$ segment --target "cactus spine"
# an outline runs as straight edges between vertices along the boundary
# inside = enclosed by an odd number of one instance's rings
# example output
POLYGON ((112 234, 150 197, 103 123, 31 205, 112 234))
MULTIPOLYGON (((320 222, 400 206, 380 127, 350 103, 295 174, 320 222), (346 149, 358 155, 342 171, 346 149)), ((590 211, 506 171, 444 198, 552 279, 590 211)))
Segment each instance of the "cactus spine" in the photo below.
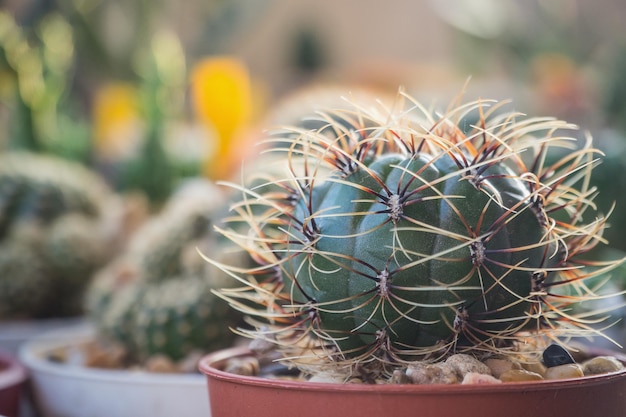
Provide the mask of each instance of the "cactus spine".
POLYGON ((592 263, 583 258, 601 240, 606 218, 593 213, 594 189, 589 186, 589 177, 598 157, 589 140, 576 150, 575 140, 561 135, 575 126, 549 118, 529 118, 502 110, 502 104, 484 100, 451 107, 444 115, 436 115, 402 92, 393 107, 374 107, 360 101, 307 119, 307 127, 284 128, 271 138, 285 174, 269 174, 236 188, 243 190, 244 200, 233 208, 238 221, 250 225, 247 234, 226 227, 220 231, 249 252, 259 265, 247 270, 206 259, 228 271, 246 285, 240 290, 223 290, 219 294, 250 317, 257 327, 242 333, 277 344, 287 357, 306 369, 315 363, 348 373, 388 374, 396 365, 415 359, 435 360, 454 352, 493 353, 511 350, 526 331, 534 331, 553 339, 590 332, 586 318, 568 314, 572 303, 594 297, 584 280, 615 266, 618 262, 592 263), (570 154, 550 166, 545 162, 552 148, 571 148, 570 154))

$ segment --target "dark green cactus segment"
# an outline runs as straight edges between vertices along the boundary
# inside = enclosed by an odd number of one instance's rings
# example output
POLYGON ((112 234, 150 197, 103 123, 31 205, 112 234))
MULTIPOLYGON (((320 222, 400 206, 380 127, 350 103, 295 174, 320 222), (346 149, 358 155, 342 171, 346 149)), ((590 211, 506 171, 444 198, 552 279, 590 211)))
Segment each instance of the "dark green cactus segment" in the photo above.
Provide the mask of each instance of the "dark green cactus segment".
POLYGON ((207 213, 195 213, 188 216, 183 216, 176 222, 167 222, 156 227, 154 239, 150 245, 151 249, 143 254, 142 264, 142 268, 147 278, 155 280, 159 280, 163 277, 171 277, 184 273, 185 266, 182 260, 183 252, 189 243, 200 239, 208 233, 210 225, 210 220, 207 213))
POLYGON ((46 308, 50 303, 50 295, 54 290, 47 267, 41 256, 28 245, 17 243, 6 243, 0 243, 0 317, 8 317, 22 319, 45 316, 46 308))
MULTIPOLYGON (((97 323, 101 337, 115 341, 124 346, 130 363, 142 363, 154 355, 164 355, 173 360, 180 360, 194 352, 204 352, 225 347, 231 343, 233 336, 228 327, 235 326, 237 315, 229 311, 227 304, 217 298, 211 291, 216 285, 205 277, 195 276, 175 277, 148 285, 143 282, 119 283, 113 292, 99 291, 99 300, 94 288, 90 291, 92 312, 97 323), (98 317, 95 316, 99 304, 98 317)), ((101 278, 98 282, 101 287, 104 283, 101 278)))
POLYGON ((143 356, 142 361, 154 354, 164 354, 175 360, 180 360, 195 351, 211 351, 225 347, 233 341, 228 325, 237 325, 229 317, 227 305, 210 292, 212 288, 209 282, 202 278, 191 278, 187 279, 173 279, 148 288, 139 302, 141 306, 135 313, 136 329, 134 333, 134 343, 143 356))
POLYGON ((101 197, 109 192, 105 184, 89 170, 77 164, 72 164, 55 158, 25 153, 8 153, 0 156, 0 239, 4 236, 8 226, 17 218, 48 224, 59 216, 69 212, 77 212, 93 218, 101 215, 101 197))
POLYGON ((137 355, 138 347, 135 341, 136 325, 136 312, 139 307, 138 301, 142 298, 145 288, 138 283, 134 282, 121 283, 112 275, 99 275, 95 280, 88 293, 87 300, 90 314, 94 321, 101 337, 107 340, 113 340, 124 346, 131 357, 137 355))
MULTIPOLYGON (((485 171, 482 178, 468 176, 446 154, 434 160, 422 155, 386 155, 371 161, 338 181, 330 180, 316 187, 297 204, 291 224, 299 241, 287 246, 287 252, 297 254, 290 263, 300 296, 294 296, 301 302, 311 300, 318 305, 319 325, 325 333, 334 338, 342 351, 362 354, 356 346, 373 346, 378 332, 385 331, 394 345, 427 346, 453 337, 459 310, 466 315, 460 325, 477 327, 488 333, 521 328, 530 305, 522 300, 530 294, 533 271, 548 268, 546 254, 554 251, 549 242, 541 243, 547 231, 530 208, 530 191, 524 183, 516 179, 503 182, 501 178, 513 176, 509 169, 497 166, 485 171), (489 193, 491 189, 498 189, 497 197, 489 193), (492 177, 498 179, 498 188, 493 184, 492 177)), ((483 338, 480 333, 470 337, 483 338)))
POLYGON ((83 215, 67 215, 57 221, 50 227, 48 236, 43 244, 44 258, 50 262, 51 266, 67 277, 82 277, 90 274, 106 260, 106 250, 103 246, 103 242, 99 235, 99 226, 83 215))
POLYGON ((375 374, 385 374, 399 362, 427 358, 433 360, 461 350, 480 354, 509 351, 531 330, 551 338, 585 334, 587 318, 570 315, 572 303, 597 295, 583 283, 586 279, 615 267, 622 261, 593 263, 579 258, 598 245, 607 219, 595 213, 593 201, 595 190, 588 185, 597 152, 588 141, 553 164, 546 155, 569 148, 574 139, 553 135, 574 127, 549 118, 525 119, 514 113, 498 114, 482 101, 451 108, 445 115, 433 115, 412 99, 400 94, 395 105, 374 110, 360 102, 349 108, 320 113, 319 122, 280 131, 271 143, 286 144, 276 152, 285 169, 268 170, 261 185, 255 180, 240 187, 244 198, 234 208, 236 215, 222 233, 249 252, 258 265, 245 270, 238 265, 220 265, 246 285, 237 291, 225 290, 219 293, 234 307, 254 317, 257 329, 241 331, 251 337, 274 341, 289 359, 308 369, 334 364, 343 373, 367 368, 375 374), (476 121, 465 122, 471 112, 480 115, 476 121), (243 233, 239 227, 242 221, 250 226, 243 233), (407 99, 407 109, 397 104, 407 99))

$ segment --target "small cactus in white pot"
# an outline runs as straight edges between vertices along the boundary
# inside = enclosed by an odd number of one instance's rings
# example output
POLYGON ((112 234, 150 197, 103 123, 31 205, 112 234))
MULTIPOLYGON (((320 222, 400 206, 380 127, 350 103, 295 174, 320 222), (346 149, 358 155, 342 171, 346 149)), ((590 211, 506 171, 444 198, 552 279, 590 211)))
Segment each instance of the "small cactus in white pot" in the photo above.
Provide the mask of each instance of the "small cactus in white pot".
POLYGON ((595 211, 590 177, 601 156, 588 137, 580 145, 574 137, 576 126, 551 118, 529 117, 505 110, 504 104, 489 100, 455 104, 440 113, 426 108, 409 96, 401 92, 392 103, 345 100, 345 105, 312 114, 299 125, 279 129, 270 136, 270 155, 261 172, 245 177, 242 185, 231 185, 242 193, 242 200, 233 206, 232 227, 218 228, 221 233, 247 251, 257 263, 251 269, 205 257, 242 284, 241 288, 220 290, 218 294, 248 316, 252 328, 240 328, 239 332, 280 351, 285 360, 309 374, 324 372, 346 379, 357 377, 364 381, 379 381, 417 361, 431 363, 462 352, 481 358, 505 355, 536 357, 550 342, 566 346, 573 336, 599 336, 590 324, 605 314, 575 315, 571 305, 600 297, 586 283, 588 279, 612 269, 622 261, 591 262, 587 254, 603 240, 607 217, 595 211), (552 151, 568 150, 560 160, 552 161, 552 151))
MULTIPOLYGON (((121 362, 115 366, 141 365, 171 372, 187 372, 195 369, 193 358, 207 351, 231 345, 235 335, 228 328, 237 325, 241 315, 229 309, 227 304, 210 291, 230 284, 223 272, 202 261, 198 251, 207 251, 224 259, 239 259, 240 250, 231 254, 228 250, 229 243, 214 232, 211 226, 227 201, 226 195, 209 181, 198 179, 190 182, 171 197, 163 209, 146 222, 132 237, 128 246, 120 256, 99 272, 89 290, 87 299, 90 315, 96 326, 97 338, 105 348, 109 344, 121 349, 121 362)), ((94 366, 103 366, 95 362, 94 366)))

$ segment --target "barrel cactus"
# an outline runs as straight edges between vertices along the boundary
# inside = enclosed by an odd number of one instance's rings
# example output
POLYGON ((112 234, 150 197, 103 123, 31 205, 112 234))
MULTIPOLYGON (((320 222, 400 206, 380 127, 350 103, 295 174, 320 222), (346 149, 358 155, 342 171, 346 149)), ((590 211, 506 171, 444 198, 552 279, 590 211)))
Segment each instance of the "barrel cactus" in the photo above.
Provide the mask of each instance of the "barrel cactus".
POLYGON ((229 284, 223 273, 205 263, 197 252, 201 249, 225 257, 238 255, 228 253, 210 227, 216 212, 223 206, 225 195, 210 183, 201 181, 182 195, 174 195, 163 210, 139 229, 131 239, 126 250, 98 274, 89 290, 87 298, 90 314, 94 321, 101 341, 111 342, 123 348, 127 363, 143 364, 156 356, 164 356, 173 362, 182 360, 196 352, 210 350, 229 345, 234 339, 228 325, 236 326, 238 315, 229 310, 228 305, 213 294, 212 290, 229 284))
POLYGON ((253 327, 239 330, 264 346, 275 346, 289 359, 306 371, 323 368, 350 375, 389 375, 395 367, 412 360, 438 360, 458 351, 484 355, 513 353, 531 333, 562 344, 570 337, 593 334, 591 315, 577 316, 571 313, 571 304, 596 297, 594 289, 585 285, 585 279, 612 269, 620 261, 592 262, 586 256, 602 239, 607 217, 595 212, 589 178, 600 156, 588 138, 581 146, 570 136, 575 126, 550 118, 531 118, 505 110, 505 104, 486 100, 454 105, 440 115, 401 92, 392 105, 345 100, 347 105, 310 115, 301 125, 279 129, 268 139, 278 157, 264 163, 265 170, 245 177, 243 185, 231 185, 242 192, 242 201, 233 206, 232 224, 246 223, 248 227, 220 227, 220 232, 249 252, 257 265, 248 269, 220 262, 207 255, 206 259, 244 284, 241 288, 220 290, 219 294, 248 316, 253 327), (569 148, 567 155, 555 163, 546 163, 552 149, 569 148))
POLYGON ((94 272, 104 264, 112 254, 112 243, 116 238, 120 223, 118 219, 122 210, 120 201, 99 176, 84 166, 53 157, 19 152, 7 152, 0 155, 0 255, 0 319, 20 319, 71 316, 82 313, 84 292, 94 272))

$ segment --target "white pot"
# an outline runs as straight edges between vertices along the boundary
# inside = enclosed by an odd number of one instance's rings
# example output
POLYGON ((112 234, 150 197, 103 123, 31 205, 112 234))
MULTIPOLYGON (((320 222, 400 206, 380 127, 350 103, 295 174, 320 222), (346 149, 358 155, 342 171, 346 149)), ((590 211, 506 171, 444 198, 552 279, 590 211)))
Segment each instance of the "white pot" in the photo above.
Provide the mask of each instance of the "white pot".
POLYGON ((79 317, 63 318, 31 319, 0 321, 0 349, 16 355, 21 345, 27 341, 35 337, 44 337, 54 330, 78 325, 85 322, 84 316, 79 317))
POLYGON ((205 377, 199 374, 160 374, 137 371, 94 369, 72 364, 56 363, 46 359, 49 353, 53 350, 87 342, 93 338, 93 329, 84 325, 61 330, 27 342, 19 349, 19 358, 29 370, 36 403, 43 417, 208 417, 210 413, 205 377))

